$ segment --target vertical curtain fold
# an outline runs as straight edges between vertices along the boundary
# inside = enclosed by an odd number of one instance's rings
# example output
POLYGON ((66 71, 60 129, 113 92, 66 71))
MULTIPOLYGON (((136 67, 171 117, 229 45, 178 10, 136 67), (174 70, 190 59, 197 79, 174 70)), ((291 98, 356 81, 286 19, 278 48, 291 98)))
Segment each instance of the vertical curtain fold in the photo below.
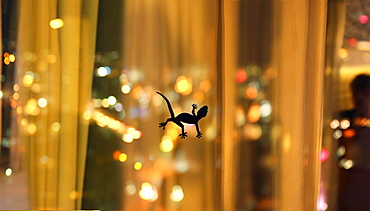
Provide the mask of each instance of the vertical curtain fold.
POLYGON ((279 161, 278 178, 276 182, 278 186, 277 194, 280 210, 316 210, 316 205, 318 194, 320 166, 319 157, 321 144, 322 116, 324 59, 326 19, 326 1, 305 1, 291 1, 275 2, 275 17, 274 52, 273 56, 277 71, 275 96, 276 120, 281 130, 281 139, 278 143, 279 161))
POLYGON ((18 39, 18 51, 19 55, 16 82, 20 87, 20 98, 17 111, 19 115, 19 138, 27 147, 27 161, 29 170, 30 202, 32 209, 80 209, 81 203, 83 178, 87 139, 88 122, 82 118, 82 114, 87 108, 91 92, 95 47, 95 40, 97 17, 98 1, 75 1, 71 0, 55 1, 37 1, 23 0, 19 2, 20 8, 18 39), (50 21, 57 18, 63 19, 64 25, 60 28, 50 28, 50 21))

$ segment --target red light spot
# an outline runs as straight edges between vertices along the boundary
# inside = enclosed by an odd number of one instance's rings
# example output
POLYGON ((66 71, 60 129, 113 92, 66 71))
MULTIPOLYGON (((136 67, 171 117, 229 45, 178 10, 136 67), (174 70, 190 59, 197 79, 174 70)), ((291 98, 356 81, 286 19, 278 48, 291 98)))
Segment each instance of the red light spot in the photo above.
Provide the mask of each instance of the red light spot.
POLYGON ((330 155, 329 151, 324 148, 322 148, 320 156, 320 161, 323 162, 327 160, 328 159, 330 155))
POLYGON ((358 22, 362 24, 367 24, 369 20, 369 17, 366 15, 360 15, 358 19, 358 22))
POLYGON ((354 38, 350 38, 346 41, 348 41, 348 45, 352 47, 356 47, 357 43, 357 40, 354 38))
POLYGON ((242 83, 242 82, 246 81, 247 77, 247 75, 244 69, 245 68, 238 68, 238 70, 236 74, 236 80, 238 83, 242 83))

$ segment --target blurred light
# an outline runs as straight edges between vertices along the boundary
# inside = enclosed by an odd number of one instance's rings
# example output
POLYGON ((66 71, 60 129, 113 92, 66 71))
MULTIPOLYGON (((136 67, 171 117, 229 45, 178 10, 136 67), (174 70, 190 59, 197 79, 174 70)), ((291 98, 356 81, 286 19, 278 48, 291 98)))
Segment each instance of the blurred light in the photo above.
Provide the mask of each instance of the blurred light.
POLYGON ((365 15, 360 15, 358 18, 358 22, 362 24, 367 24, 369 20, 369 16, 365 15))
POLYGON ((338 139, 342 137, 342 131, 340 130, 336 130, 333 134, 333 138, 336 139, 338 139))
POLYGON ((171 200, 175 202, 179 202, 183 200, 184 196, 184 193, 181 186, 177 185, 175 185, 172 189, 172 191, 170 195, 171 200))
POLYGON ((33 83, 33 85, 31 87, 31 91, 35 93, 39 93, 41 90, 41 85, 37 83, 33 83))
POLYGON ((145 183, 142 184, 141 189, 139 192, 139 195, 142 199, 147 200, 151 199, 153 197, 154 193, 152 186, 150 183, 145 182, 145 183))
POLYGON ((104 77, 110 74, 111 70, 110 68, 106 66, 107 67, 99 67, 97 70, 97 75, 100 77, 104 77))
POLYGON ((236 73, 236 80, 238 83, 242 83, 246 81, 247 77, 247 73, 246 73, 244 68, 238 68, 237 72, 236 73))
POLYGON ((40 158, 40 162, 43 164, 47 164, 49 161, 49 157, 45 155, 40 158))
POLYGON ((114 107, 114 109, 118 112, 122 112, 123 110, 123 105, 120 103, 116 103, 114 107))
POLYGON ((339 51, 339 57, 342 59, 346 59, 348 56, 348 50, 344 48, 341 48, 339 51))
POLYGON ((15 100, 19 100, 19 93, 14 93, 13 96, 14 101, 15 100))
POLYGON ((21 123, 21 125, 26 126, 28 124, 28 120, 26 118, 22 118, 21 123))
POLYGON ((245 136, 248 140, 253 141, 258 140, 262 135, 262 129, 260 125, 258 124, 246 124, 243 128, 243 132, 245 136))
POLYGON ((22 79, 23 84, 25 87, 29 87, 33 84, 34 80, 33 74, 25 74, 22 79))
POLYGON ((236 125, 240 127, 240 126, 244 125, 246 120, 245 115, 245 113, 242 107, 241 106, 237 106, 236 109, 236 115, 235 122, 236 120, 236 125))
POLYGON ((5 65, 9 65, 11 63, 9 58, 7 57, 5 58, 4 59, 4 63, 5 65))
POLYGON ((339 148, 338 146, 337 152, 337 156, 340 157, 344 156, 346 151, 346 150, 344 146, 340 146, 339 148))
POLYGON ((206 130, 205 134, 206 140, 211 140, 215 139, 217 135, 217 131, 216 130, 213 126, 209 126, 206 130))
POLYGON ((122 162, 123 162, 127 161, 127 157, 128 157, 126 153, 120 153, 120 154, 118 158, 119 161, 122 162))
POLYGON ((10 62, 15 62, 16 58, 14 54, 10 54, 9 57, 8 57, 10 62))
POLYGON ((3 98, 3 91, 0 91, 0 98, 3 98))
POLYGON ((356 47, 357 43, 357 40, 354 38, 349 38, 347 41, 349 46, 354 47, 356 47))
POLYGON ((122 93, 126 94, 130 93, 131 89, 129 85, 127 84, 126 84, 122 86, 121 89, 122 93))
POLYGON ((83 114, 83 118, 86 120, 90 120, 92 117, 92 112, 90 110, 86 110, 83 114))
POLYGON ((26 129, 29 135, 32 135, 36 133, 37 131, 37 127, 35 123, 31 123, 27 125, 26 129))
POLYGON ((48 103, 46 99, 44 98, 40 98, 38 101, 38 106, 42 108, 46 107, 48 103))
POLYGON ((11 176, 12 172, 13 172, 11 168, 7 168, 5 171, 5 175, 7 176, 11 176))
POLYGON ((141 170, 143 165, 141 162, 135 162, 134 165, 134 169, 137 170, 141 170))
POLYGON ((347 169, 347 170, 353 167, 353 161, 348 159, 349 160, 346 160, 343 164, 343 168, 347 169))
POLYGON ((206 80, 202 80, 200 83, 200 87, 203 92, 208 92, 211 88, 211 83, 209 79, 204 79, 206 80))
POLYGON ((135 194, 136 192, 136 187, 134 182, 129 180, 129 181, 126 182, 126 187, 125 191, 126 189, 125 193, 129 196, 131 196, 135 194))
POLYGON ((62 27, 63 27, 64 23, 64 22, 63 20, 58 18, 59 19, 54 19, 50 21, 50 27, 54 29, 58 29, 62 27))
POLYGON ((252 86, 248 86, 245 92, 245 96, 246 98, 251 100, 252 99, 256 98, 258 94, 258 91, 256 87, 252 86))
POLYGON ((51 126, 52 131, 56 132, 60 130, 61 126, 59 122, 53 122, 51 126))
POLYGON ((102 105, 102 107, 107 108, 108 108, 110 104, 109 103, 108 99, 104 98, 106 99, 104 99, 101 101, 102 105))
POLYGON ((48 54, 48 59, 49 63, 53 64, 54 63, 57 61, 57 57, 54 55, 50 54, 49 56, 48 54))
POLYGON ((324 148, 322 148, 321 150, 320 159, 321 163, 322 162, 326 161, 329 157, 330 155, 329 151, 324 148))
POLYGON ((20 106, 18 106, 16 110, 17 114, 22 114, 23 110, 24 109, 20 106))
POLYGON ((114 160, 119 160, 119 157, 121 153, 119 150, 115 150, 113 153, 113 156, 114 160))
POLYGON ((174 145, 170 136, 166 135, 165 134, 162 138, 161 143, 160 141, 160 146, 159 146, 161 151, 164 152, 169 152, 173 150, 174 145))
POLYGON ((347 138, 351 138, 355 136, 356 134, 356 133, 355 129, 344 129, 342 133, 343 137, 347 138))
POLYGON ((135 130, 132 134, 133 138, 136 139, 140 139, 142 135, 141 131, 137 130, 135 130))
POLYGON ((264 99, 261 103, 260 109, 261 117, 266 117, 270 116, 270 115, 272 112, 272 107, 269 101, 265 100, 264 99))
POLYGON ((350 121, 347 119, 343 119, 345 120, 341 120, 340 123, 340 128, 343 129, 347 129, 350 125, 350 121))
POLYGON ((194 92, 193 98, 195 102, 200 103, 204 101, 204 96, 203 92, 196 92, 195 94, 194 92))
POLYGON ((38 112, 37 104, 37 100, 33 98, 32 98, 28 100, 26 105, 25 110, 26 114, 31 115, 37 115, 39 111, 38 112))
POLYGON ((154 95, 152 98, 153 104, 156 108, 157 107, 161 105, 163 101, 163 98, 162 97, 158 95, 154 95))
POLYGON ((251 123, 255 123, 256 122, 260 119, 261 115, 260 110, 260 105, 258 104, 252 104, 250 108, 249 109, 247 116, 247 120, 251 123))
POLYGON ((124 134, 122 138, 123 141, 127 143, 132 143, 134 139, 133 140, 133 135, 131 134, 124 134))
POLYGON ((340 124, 339 120, 335 119, 333 119, 330 124, 330 126, 333 130, 334 129, 338 128, 340 124))
POLYGON ((189 162, 187 162, 185 158, 183 159, 182 159, 179 161, 175 162, 175 166, 174 166, 176 171, 181 174, 182 173, 183 173, 187 172, 190 168, 189 162))
POLYGON ((18 84, 14 84, 13 89, 16 93, 17 92, 19 91, 19 85, 18 84))
POLYGON ((108 104, 110 105, 114 105, 118 102, 117 101, 116 97, 112 96, 109 96, 107 100, 108 100, 108 104))
POLYGON ((192 91, 192 81, 191 79, 186 77, 187 76, 180 75, 176 80, 175 88, 174 86, 176 92, 182 95, 189 95, 192 91))

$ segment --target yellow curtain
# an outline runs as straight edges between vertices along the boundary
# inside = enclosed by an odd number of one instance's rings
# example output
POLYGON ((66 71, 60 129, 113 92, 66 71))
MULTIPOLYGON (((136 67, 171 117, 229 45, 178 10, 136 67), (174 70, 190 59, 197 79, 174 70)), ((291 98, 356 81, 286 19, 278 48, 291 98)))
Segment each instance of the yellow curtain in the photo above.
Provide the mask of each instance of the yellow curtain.
POLYGON ((87 108, 90 99, 94 62, 96 25, 97 21, 98 1, 50 0, 46 1, 21 0, 19 4, 19 22, 17 48, 18 55, 17 59, 18 64, 15 83, 19 85, 19 99, 17 108, 19 128, 19 138, 25 146, 26 152, 26 159, 29 175, 29 188, 31 209, 80 209, 81 202, 88 128, 88 121, 83 119, 82 115, 87 108))
POLYGON ((277 181, 277 198, 280 210, 316 210, 319 187, 320 164, 319 157, 321 146, 323 90, 326 20, 327 1, 306 0, 302 1, 288 0, 290 1, 276 1, 274 8, 275 17, 274 30, 274 45, 273 62, 276 69, 275 102, 276 120, 279 127, 280 138, 277 139, 276 147, 277 147, 279 167, 277 181))

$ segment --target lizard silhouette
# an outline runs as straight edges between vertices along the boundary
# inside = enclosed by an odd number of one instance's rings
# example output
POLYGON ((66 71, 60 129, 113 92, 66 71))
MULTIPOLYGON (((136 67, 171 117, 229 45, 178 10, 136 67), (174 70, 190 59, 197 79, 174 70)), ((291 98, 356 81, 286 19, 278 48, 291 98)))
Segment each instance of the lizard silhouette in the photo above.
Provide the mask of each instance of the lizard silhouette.
POLYGON ((197 105, 196 104, 192 104, 192 114, 188 113, 181 113, 179 114, 175 117, 170 101, 168 100, 166 96, 159 92, 155 92, 157 93, 161 96, 163 97, 167 104, 171 117, 169 118, 164 122, 159 123, 159 127, 163 129, 164 130, 168 122, 171 121, 178 125, 182 129, 182 133, 179 135, 181 139, 185 139, 187 136, 187 132, 185 132, 184 127, 185 126, 181 123, 193 124, 196 126, 197 134, 196 138, 201 138, 202 134, 199 128, 198 122, 207 115, 208 111, 208 106, 204 105, 206 106, 201 107, 197 113, 196 115, 195 110, 197 109, 197 105))

